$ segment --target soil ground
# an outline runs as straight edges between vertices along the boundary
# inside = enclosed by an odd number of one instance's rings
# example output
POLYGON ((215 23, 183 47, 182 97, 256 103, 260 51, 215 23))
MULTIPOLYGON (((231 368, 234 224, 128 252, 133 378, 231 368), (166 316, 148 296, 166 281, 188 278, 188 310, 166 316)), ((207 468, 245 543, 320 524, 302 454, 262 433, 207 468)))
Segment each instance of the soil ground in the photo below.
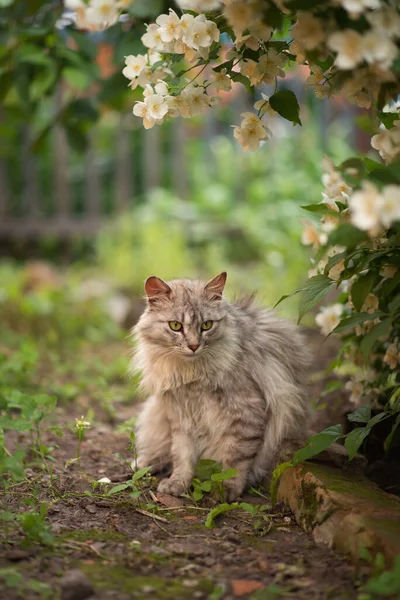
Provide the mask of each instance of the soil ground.
MULTIPOLYGON (((26 501, 45 502, 55 542, 51 548, 27 543, 19 529, 10 530, 8 543, 0 543, 0 570, 17 567, 23 579, 12 586, 0 585, 0 598, 6 600, 40 598, 78 600, 89 596, 81 594, 72 574, 69 583, 62 579, 71 569, 78 569, 89 577, 93 589, 92 600, 165 599, 219 599, 250 598, 257 600, 292 598, 299 600, 357 599, 356 571, 347 561, 330 550, 319 546, 295 524, 291 515, 281 506, 266 509, 259 524, 246 511, 238 510, 217 517, 214 529, 205 528, 204 521, 214 501, 204 499, 197 504, 189 498, 177 499, 156 493, 157 480, 149 477, 142 481, 140 499, 131 499, 127 490, 107 497, 105 488, 99 485, 93 492, 93 483, 104 476, 110 478, 114 485, 125 482, 131 476, 128 465, 133 455, 129 447, 129 434, 118 432, 118 426, 136 413, 137 405, 116 402, 111 413, 91 404, 91 396, 81 395, 57 409, 56 420, 58 424, 73 423, 74 419, 94 407, 96 418, 82 443, 80 463, 65 464, 77 453, 77 439, 70 427, 60 439, 48 431, 43 434, 43 443, 55 447, 51 454, 55 462, 48 462, 52 477, 34 462, 27 472, 29 480, 12 487, 8 499, 9 508, 15 512, 26 510, 26 501), (48 584, 42 588, 37 582, 48 584)), ((318 355, 313 370, 318 370, 332 359, 332 348, 322 346, 319 337, 310 337, 318 355)), ((254 492, 243 498, 247 503, 268 505, 268 499, 254 492)), ((318 415, 319 423, 325 426, 336 419, 325 410, 318 415)), ((317 396, 321 382, 315 377, 310 392, 311 399, 317 396)), ((121 343, 121 352, 127 352, 121 343)))

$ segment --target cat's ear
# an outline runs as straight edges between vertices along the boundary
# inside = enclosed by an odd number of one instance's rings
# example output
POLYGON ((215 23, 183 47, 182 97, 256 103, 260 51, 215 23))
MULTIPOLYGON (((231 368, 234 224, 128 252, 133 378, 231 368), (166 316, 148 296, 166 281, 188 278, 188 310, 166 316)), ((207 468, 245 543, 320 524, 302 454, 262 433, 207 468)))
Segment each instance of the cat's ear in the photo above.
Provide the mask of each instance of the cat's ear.
POLYGON ((154 276, 147 277, 145 284, 145 292, 148 300, 150 304, 158 299, 164 297, 168 297, 172 291, 170 287, 165 281, 158 277, 154 276))
POLYGON ((222 294, 224 289, 227 277, 227 272, 222 272, 209 281, 205 286, 204 290, 211 299, 215 300, 219 300, 222 298, 222 294))

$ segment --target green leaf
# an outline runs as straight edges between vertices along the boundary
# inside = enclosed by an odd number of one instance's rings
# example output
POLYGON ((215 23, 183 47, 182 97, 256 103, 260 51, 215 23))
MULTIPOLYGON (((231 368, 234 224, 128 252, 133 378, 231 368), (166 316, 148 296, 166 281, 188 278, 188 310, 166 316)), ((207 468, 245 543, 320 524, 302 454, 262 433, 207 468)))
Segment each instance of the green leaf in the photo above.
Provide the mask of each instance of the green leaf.
POLYGON ((361 158, 357 158, 355 157, 346 160, 339 165, 338 169, 343 172, 345 172, 349 169, 356 169, 359 177, 365 175, 366 169, 365 164, 361 158))
POLYGON ((65 80, 71 87, 76 89, 85 90, 89 87, 93 80, 91 76, 86 72, 73 67, 70 67, 63 69, 62 74, 65 80))
POLYGON ((34 79, 30 87, 30 95, 33 100, 38 100, 42 98, 54 85, 56 81, 57 75, 55 68, 50 68, 39 73, 34 79))
POLYGON ((235 72, 233 72, 230 74, 232 81, 242 83, 248 91, 251 91, 252 87, 248 78, 243 75, 243 74, 235 72))
POLYGON ((108 491, 107 495, 112 495, 125 490, 130 487, 131 487, 129 483, 123 483, 125 484, 120 484, 116 486, 115 486, 108 491))
MULTIPOLYGON (((299 305, 299 313, 298 322, 300 322, 304 315, 310 310, 326 296, 330 290, 331 283, 324 286, 321 285, 317 290, 315 286, 304 291, 301 297, 299 305)), ((332 281, 327 278, 330 283, 332 281)))
POLYGON ((391 320, 388 318, 373 327, 363 338, 360 345, 360 348, 363 353, 364 357, 367 359, 374 345, 379 337, 387 335, 389 333, 391 326, 391 320))
POLYGON ((347 449, 349 456, 349 460, 353 459, 364 440, 370 433, 371 429, 366 427, 360 427, 362 428, 357 428, 353 430, 346 436, 345 443, 345 448, 347 449))
POLYGON ((355 422, 366 423, 370 420, 371 416, 371 406, 369 405, 364 405, 359 407, 356 411, 347 415, 347 419, 352 422, 355 422))
POLYGON ((321 203, 316 203, 318 204, 314 204, 304 205, 299 208, 301 208, 309 212, 325 214, 332 212, 332 213, 335 211, 330 211, 328 207, 325 204, 321 203))
POLYGON ((332 332, 333 333, 341 333, 350 329, 352 329, 357 325, 374 319, 382 315, 384 313, 378 312, 372 313, 362 312, 360 313, 354 314, 341 320, 340 322, 332 332))
POLYGON ((220 464, 214 460, 208 459, 203 459, 198 462, 195 468, 195 473, 199 480, 210 480, 212 474, 214 473, 221 472, 222 468, 220 464))
POLYGON ((271 476, 270 489, 271 503, 274 505, 277 499, 277 490, 278 482, 283 473, 289 468, 293 466, 293 462, 289 461, 280 464, 276 467, 271 476))
POLYGON ((348 254, 346 250, 342 252, 334 255, 330 257, 328 261, 324 270, 324 275, 328 276, 330 270, 348 256, 348 254))
POLYGON ((219 473, 213 473, 211 476, 211 481, 217 482, 222 481, 228 480, 234 478, 238 473, 238 469, 233 468, 229 468, 219 473))
POLYGON ((383 124, 385 125, 386 129, 391 129, 393 126, 394 121, 399 119, 399 116, 397 112, 385 112, 381 111, 378 113, 378 117, 383 124))
POLYGON ((342 425, 331 426, 319 433, 313 436, 306 442, 305 446, 296 452, 293 457, 292 462, 295 465, 311 458, 326 449, 343 436, 342 425))
POLYGON ((367 157, 364 157, 363 160, 366 167, 369 172, 371 172, 377 168, 382 166, 382 163, 376 161, 367 157))
POLYGON ((211 491, 212 487, 212 482, 210 481, 205 481, 201 483, 200 484, 200 489, 208 493, 211 491))
POLYGON ((215 526, 214 520, 218 516, 227 512, 240 508, 240 504, 237 502, 231 503, 233 504, 223 503, 212 509, 208 514, 204 525, 208 528, 214 528, 215 526))
POLYGON ((43 49, 36 46, 32 44, 24 44, 19 47, 15 54, 15 58, 17 62, 26 63, 32 64, 40 66, 52 66, 53 62, 44 52, 43 49))
POLYGON ((271 96, 269 100, 270 106, 283 117, 288 120, 294 123, 301 125, 301 121, 299 115, 299 111, 300 107, 296 96, 293 91, 289 90, 280 90, 271 96))
POLYGON ((136 481, 142 478, 150 471, 151 467, 152 466, 148 466, 137 470, 133 475, 132 477, 132 481, 136 481))
POLYGON ((366 426, 366 427, 370 429, 379 422, 388 416, 389 415, 385 412, 380 412, 369 420, 366 426))
POLYGON ((341 245, 347 247, 348 249, 352 249, 360 243, 368 240, 368 236, 366 232, 361 231, 349 223, 345 223, 341 225, 329 235, 328 245, 341 245))
POLYGON ((393 440, 394 435, 396 431, 400 424, 400 413, 399 413, 392 427, 391 431, 385 440, 384 445, 385 452, 389 452, 388 451, 391 447, 393 440))
POLYGON ((318 297, 315 303, 320 299, 324 297, 328 292, 334 281, 323 275, 317 275, 307 280, 307 281, 302 284, 290 294, 282 296, 279 300, 275 305, 275 307, 283 301, 283 300, 301 292, 307 292, 309 298, 316 296, 318 297))
POLYGON ((375 169, 369 174, 368 179, 379 184, 400 184, 400 175, 399 162, 384 166, 380 166, 375 169))
POLYGON ((373 271, 369 271, 366 275, 360 276, 353 284, 351 290, 351 295, 352 301, 357 311, 360 312, 365 301, 373 286, 375 279, 375 274, 373 271))

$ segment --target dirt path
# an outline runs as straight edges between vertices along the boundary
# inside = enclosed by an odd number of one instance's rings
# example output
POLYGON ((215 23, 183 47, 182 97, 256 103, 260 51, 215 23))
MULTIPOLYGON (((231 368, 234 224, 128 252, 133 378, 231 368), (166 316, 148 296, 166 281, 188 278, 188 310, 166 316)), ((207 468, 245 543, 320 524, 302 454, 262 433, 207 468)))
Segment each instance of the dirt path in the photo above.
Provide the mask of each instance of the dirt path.
MULTIPOLYGON (((293 598, 297 600, 357 599, 356 573, 346 561, 327 548, 319 547, 293 521, 292 517, 280 506, 270 508, 265 492, 248 494, 243 500, 249 504, 263 506, 258 515, 240 509, 218 516, 213 529, 205 527, 206 514, 218 503, 206 497, 197 504, 190 498, 179 499, 156 495, 157 480, 150 477, 141 479, 136 499, 132 497, 130 488, 107 496, 107 490, 130 479, 129 421, 137 409, 132 403, 129 382, 115 376, 115 369, 106 369, 115 357, 128 351, 126 345, 97 348, 80 357, 79 369, 71 372, 62 362, 55 373, 45 363, 38 370, 36 375, 49 393, 65 394, 50 421, 64 429, 61 439, 44 427, 42 442, 49 456, 45 463, 32 454, 30 467, 25 471, 29 479, 10 488, 6 503, 12 513, 22 513, 43 506, 43 522, 28 522, 31 534, 51 543, 47 546, 27 541, 20 526, 9 524, 7 544, 3 538, 0 543, 0 598, 6 600, 26 599, 79 600, 89 597, 93 600, 232 599, 272 600, 280 598, 293 598), (73 428, 74 420, 83 414, 93 422, 81 445, 81 462, 65 465, 77 455, 77 438, 73 428), (97 389, 93 382, 99 373, 105 373, 107 382, 97 389), (94 483, 102 477, 108 477, 113 483, 105 487, 94 483), (47 539, 46 522, 54 539, 47 539)), ((315 336, 317 362, 313 370, 326 366, 332 358, 332 351, 315 336)), ((11 451, 18 445, 30 447, 29 435, 12 432, 7 442, 11 451)), ((318 397, 322 383, 316 378, 310 389, 312 398, 318 397)), ((320 419, 327 419, 326 411, 320 411, 320 419)))
MULTIPOLYGON (((62 600, 80 600, 76 573, 64 582, 65 573, 72 569, 78 569, 87 575, 94 591, 93 600, 144 598, 149 600, 170 599, 208 598, 212 600, 242 597, 262 600, 278 598, 315 599, 349 599, 357 597, 353 569, 342 559, 326 548, 319 548, 293 521, 290 515, 280 507, 266 510, 257 530, 250 514, 240 510, 217 517, 215 529, 206 529, 204 522, 212 501, 203 501, 197 506, 189 499, 177 500, 169 496, 155 497, 156 481, 151 477, 143 483, 140 500, 131 500, 127 491, 107 497, 98 488, 93 492, 91 482, 107 475, 114 482, 124 482, 129 476, 129 471, 122 458, 130 459, 128 435, 116 434, 108 424, 100 424, 88 431, 86 439, 83 443, 81 465, 73 464, 66 469, 65 463, 76 454, 76 436, 68 431, 53 452, 55 461, 52 466, 53 485, 49 488, 49 476, 34 468, 29 471, 30 483, 14 488, 9 500, 10 507, 23 509, 23 499, 34 497, 48 505, 48 516, 55 539, 54 549, 25 546, 22 536, 14 532, 11 545, 1 547, 0 569, 17 566, 25 582, 15 589, 0 590, 0 598, 56 598, 63 584, 62 600), (32 580, 47 584, 39 595, 30 589, 32 580)), ((266 500, 256 495, 248 495, 245 502, 266 504, 266 500)), ((54 437, 45 443, 56 443, 54 437)))

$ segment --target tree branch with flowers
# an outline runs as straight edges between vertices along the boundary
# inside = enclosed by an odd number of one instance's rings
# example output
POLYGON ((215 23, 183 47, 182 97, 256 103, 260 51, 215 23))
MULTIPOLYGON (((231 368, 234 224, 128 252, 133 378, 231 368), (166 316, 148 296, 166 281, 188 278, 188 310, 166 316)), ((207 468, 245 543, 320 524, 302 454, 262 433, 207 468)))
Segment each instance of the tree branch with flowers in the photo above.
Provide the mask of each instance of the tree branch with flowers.
POLYGON ((245 151, 256 150, 271 137, 270 119, 279 116, 301 127, 298 99, 293 91, 278 87, 286 72, 297 65, 306 65, 309 69, 308 85, 319 100, 341 94, 358 107, 369 109, 370 127, 376 132, 371 141, 371 153, 378 150, 374 157, 356 157, 336 166, 327 158, 322 165, 322 201, 304 206, 315 218, 305 224, 302 241, 313 249, 312 266, 307 281, 292 293, 301 293, 300 318, 328 296, 336 295, 334 303, 322 306, 315 320, 324 335, 339 334, 344 342, 335 366, 350 362, 353 375, 346 386, 356 410, 349 419, 361 425, 348 435, 345 442, 351 457, 365 443, 373 426, 388 418, 391 424, 390 433, 382 443, 385 452, 390 452, 400 441, 400 117, 397 102, 400 92, 400 6, 395 0, 178 0, 175 6, 148 25, 142 38, 143 52, 127 56, 123 72, 132 90, 143 88, 143 97, 134 103, 133 113, 142 119, 146 129, 178 116, 188 118, 218 104, 218 91, 230 89, 233 83, 240 83, 251 93, 265 84, 274 84, 274 92, 269 97, 261 93, 252 111, 242 113, 242 123, 233 125, 233 136, 245 151), (319 225, 314 225, 316 216, 320 217, 319 225))

